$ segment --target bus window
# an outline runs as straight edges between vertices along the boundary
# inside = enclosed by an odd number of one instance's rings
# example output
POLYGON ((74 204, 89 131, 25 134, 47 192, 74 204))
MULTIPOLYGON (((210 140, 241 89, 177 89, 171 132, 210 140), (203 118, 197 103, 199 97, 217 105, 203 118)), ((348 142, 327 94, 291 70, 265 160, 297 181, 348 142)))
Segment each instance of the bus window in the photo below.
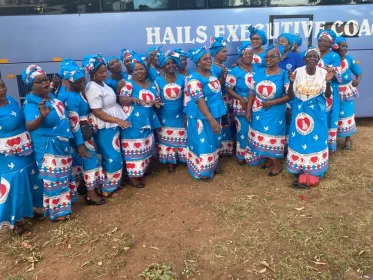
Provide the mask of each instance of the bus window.
POLYGON ((198 9, 205 8, 205 0, 190 0, 186 1, 178 0, 101 0, 103 12, 118 11, 128 11, 139 10, 143 11, 152 10, 167 10, 188 9, 198 9))

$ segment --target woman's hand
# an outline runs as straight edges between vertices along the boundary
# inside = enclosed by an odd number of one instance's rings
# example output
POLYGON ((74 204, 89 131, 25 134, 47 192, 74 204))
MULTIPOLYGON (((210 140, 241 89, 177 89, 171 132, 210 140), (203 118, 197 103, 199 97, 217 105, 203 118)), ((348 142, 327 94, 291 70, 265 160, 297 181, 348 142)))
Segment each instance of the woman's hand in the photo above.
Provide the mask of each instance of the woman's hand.
POLYGON ((269 109, 272 105, 273 107, 273 101, 271 100, 267 100, 269 101, 264 101, 266 102, 262 103, 262 105, 264 109, 269 109))
POLYGON ((118 82, 116 93, 118 95, 120 94, 121 90, 126 84, 125 80, 122 79, 122 80, 118 82))
POLYGON ((223 67, 221 77, 225 80, 227 76, 228 70, 228 68, 224 66, 224 69, 223 67))
POLYGON ((210 122, 210 124, 214 133, 217 134, 219 134, 221 130, 221 127, 219 123, 214 119, 213 118, 210 122))
POLYGON ((117 120, 116 124, 123 129, 125 129, 131 126, 131 123, 127 121, 121 119, 117 119, 117 120))
POLYGON ((82 143, 82 145, 78 145, 78 153, 81 158, 86 158, 87 156, 87 152, 85 147, 82 143))
POLYGON ((51 108, 50 107, 46 107, 46 100, 44 99, 39 103, 38 107, 40 114, 41 118, 44 119, 48 116, 51 110, 51 108))
POLYGON ((252 120, 252 114, 251 110, 248 110, 246 113, 245 118, 246 116, 247 121, 251 122, 252 120))
POLYGON ((294 80, 295 82, 297 72, 292 73, 290 69, 288 72, 288 75, 290 82, 294 83, 294 80))
POLYGON ((325 70, 327 70, 327 75, 326 73, 325 79, 328 83, 329 82, 335 77, 336 73, 335 69, 331 67, 329 67, 325 70))
POLYGON ((131 101, 133 103, 136 105, 138 105, 145 106, 146 104, 144 101, 138 98, 132 98, 131 101))
POLYGON ((352 86, 354 87, 358 87, 358 86, 360 82, 359 80, 352 80, 352 86))
POLYGON ((242 97, 238 99, 239 101, 241 106, 246 109, 247 103, 248 101, 244 98, 242 97))
POLYGON ((158 109, 162 106, 163 106, 163 104, 161 100, 159 99, 157 99, 151 103, 158 109))

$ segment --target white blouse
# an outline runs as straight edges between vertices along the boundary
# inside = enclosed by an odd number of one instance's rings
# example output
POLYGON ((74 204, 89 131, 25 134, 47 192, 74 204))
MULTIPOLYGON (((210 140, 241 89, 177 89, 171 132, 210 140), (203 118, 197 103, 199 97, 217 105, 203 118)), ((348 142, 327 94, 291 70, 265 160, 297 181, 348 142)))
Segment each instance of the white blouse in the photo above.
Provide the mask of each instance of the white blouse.
POLYGON ((325 79, 327 71, 319 67, 316 67, 316 71, 314 75, 308 75, 306 72, 306 66, 295 69, 296 77, 293 86, 294 93, 296 97, 303 101, 310 100, 308 99, 314 98, 321 94, 324 94, 326 90, 326 81, 325 79))
MULTIPOLYGON (((125 120, 126 116, 122 108, 117 102, 117 98, 113 90, 109 86, 104 83, 104 86, 101 86, 95 82, 91 81, 86 85, 86 90, 85 94, 88 102, 91 109, 100 109, 104 112, 111 116, 121 119, 125 120)), ((97 118, 92 114, 93 123, 97 125, 98 129, 115 127, 118 125, 114 123, 109 123, 97 118)))

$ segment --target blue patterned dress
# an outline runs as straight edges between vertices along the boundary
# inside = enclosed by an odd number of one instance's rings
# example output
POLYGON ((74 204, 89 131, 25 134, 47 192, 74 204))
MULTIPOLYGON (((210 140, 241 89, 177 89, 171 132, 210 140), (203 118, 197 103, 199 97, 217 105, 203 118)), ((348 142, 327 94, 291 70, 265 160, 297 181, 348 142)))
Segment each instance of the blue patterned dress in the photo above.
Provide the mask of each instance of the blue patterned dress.
MULTIPOLYGON (((221 142, 222 147, 220 153, 220 155, 233 155, 234 151, 234 143, 235 125, 233 119, 233 99, 229 94, 225 93, 224 88, 222 88, 223 96, 223 100, 225 105, 227 109, 227 115, 222 117, 222 144, 221 142)), ((215 64, 214 65, 213 63, 212 68, 216 74, 217 78, 219 79, 221 78, 222 68, 215 64)))
POLYGON ((265 60, 266 52, 267 51, 263 50, 264 51, 258 54, 255 54, 253 55, 253 59, 252 63, 256 65, 257 68, 265 68, 266 66, 265 60))
MULTIPOLYGON (((43 194, 44 214, 53 220, 57 217, 64 216, 71 213, 71 196, 75 194, 76 190, 76 185, 71 175, 72 171, 71 168, 72 162, 71 149, 69 141, 72 136, 67 117, 66 117, 64 104, 50 93, 50 99, 46 102, 46 106, 51 108, 50 112, 38 128, 30 133, 34 149, 34 157, 39 169, 39 178, 43 180, 43 194)), ((27 123, 33 121, 40 116, 38 105, 43 99, 35 94, 30 94, 26 96, 23 108, 27 123)))
POLYGON ((159 76, 156 80, 155 83, 159 91, 159 95, 164 105, 158 110, 158 116, 162 126, 157 131, 157 146, 160 163, 171 163, 176 164, 178 161, 186 163, 187 159, 187 138, 185 124, 184 125, 185 116, 183 109, 185 78, 183 75, 178 74, 175 83, 168 83, 163 76, 159 76))
POLYGON ((68 116, 71 129, 74 137, 70 142, 75 154, 75 158, 73 157, 72 171, 76 181, 80 181, 80 178, 83 177, 87 190, 93 190, 96 188, 101 191, 100 186, 106 180, 98 157, 94 146, 93 139, 91 139, 84 141, 80 126, 80 122, 86 121, 89 125, 89 116, 91 112, 90 108, 86 99, 81 93, 67 91, 59 95, 59 100, 64 103, 68 116), (84 145, 87 151, 87 158, 81 158, 78 154, 78 145, 84 145))
POLYGON ((16 222, 21 220, 25 217, 33 217, 33 204, 32 189, 39 188, 37 184, 37 168, 34 160, 32 156, 32 146, 30 136, 26 129, 24 116, 17 102, 11 97, 7 96, 8 104, 0 108, 0 201, 0 230, 4 225, 12 229, 16 222))
POLYGON ((362 74, 362 72, 359 66, 354 59, 350 56, 346 56, 344 60, 341 63, 341 82, 339 85, 339 94, 341 102, 340 113, 338 124, 337 137, 345 137, 350 136, 356 133, 355 112, 355 103, 354 99, 359 96, 358 89, 352 86, 352 74, 356 76, 362 74))
POLYGON ((115 93, 116 93, 118 85, 119 82, 124 79, 125 80, 127 80, 131 78, 132 77, 128 75, 128 74, 123 71, 121 71, 122 79, 120 80, 115 80, 111 78, 107 78, 107 80, 105 82, 108 86, 112 88, 115 93))
POLYGON ((299 174, 304 173, 322 177, 328 168, 328 132, 326 106, 326 98, 324 95, 326 88, 326 84, 325 80, 326 70, 317 68, 314 76, 306 75, 305 66, 294 71, 297 73, 294 83, 294 91, 295 97, 290 102, 292 110, 292 116, 289 135, 287 161, 287 170, 293 174, 299 174))
POLYGON ((267 109, 262 108, 263 102, 274 99, 280 98, 286 95, 286 89, 289 83, 287 72, 281 69, 279 74, 266 76, 266 68, 261 68, 255 72, 254 78, 255 86, 255 97, 252 109, 252 120, 249 128, 248 143, 246 151, 246 159, 250 166, 254 166, 264 162, 265 158, 279 159, 284 157, 284 152, 286 125, 285 115, 286 107, 286 103, 275 105, 267 109))
MULTIPOLYGON (((249 129, 249 123, 246 118, 246 108, 244 108, 239 100, 233 98, 233 113, 235 117, 235 122, 237 134, 236 137, 236 158, 239 160, 245 160, 246 149, 247 145, 249 129)), ((237 66, 229 70, 226 80, 226 86, 232 89, 240 96, 247 100, 249 96, 250 90, 254 88, 254 82, 253 77, 255 73, 253 72, 247 72, 238 66, 237 66)))
MULTIPOLYGON (((331 84, 333 92, 331 98, 327 98, 327 105, 326 110, 328 114, 328 127, 329 133, 328 140, 329 150, 335 151, 337 147, 336 143, 338 123, 340 111, 340 99, 338 87, 338 81, 336 78, 332 80, 331 84)), ((338 79, 340 76, 340 64, 341 66, 340 56, 336 53, 331 51, 319 60, 318 66, 322 68, 329 66, 335 68, 338 79)))
MULTIPOLYGON (((143 177, 151 161, 151 157, 155 146, 154 135, 154 130, 161 126, 153 105, 147 105, 143 106, 135 104, 130 104, 132 105, 122 107, 127 117, 127 121, 131 122, 131 127, 122 130, 121 134, 122 142, 122 152, 126 165, 127 173, 129 177, 143 177)), ((154 83, 151 84, 149 88, 144 89, 136 84, 134 81, 128 81, 121 91, 120 96, 136 98, 143 100, 147 104, 159 98, 158 92, 154 83)))
POLYGON ((222 96, 221 85, 214 71, 211 70, 211 77, 204 77, 197 72, 193 72, 190 76, 187 77, 186 90, 191 98, 184 109, 188 119, 187 132, 188 158, 187 163, 189 171, 193 178, 198 179, 202 177, 207 177, 212 178, 218 163, 219 155, 221 147, 221 133, 217 134, 214 133, 210 124, 199 109, 196 102, 203 97, 212 116, 220 123, 221 117, 226 114, 226 110, 222 96))
POLYGON ((153 82, 160 76, 160 72, 154 67, 151 65, 149 66, 148 75, 149 79, 153 82))

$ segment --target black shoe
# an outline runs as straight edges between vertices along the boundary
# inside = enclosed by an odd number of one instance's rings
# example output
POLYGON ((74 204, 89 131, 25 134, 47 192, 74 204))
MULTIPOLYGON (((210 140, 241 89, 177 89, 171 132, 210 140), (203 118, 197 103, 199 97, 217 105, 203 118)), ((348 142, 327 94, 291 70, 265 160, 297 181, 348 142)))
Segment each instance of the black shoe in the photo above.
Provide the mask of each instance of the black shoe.
POLYGON ((86 197, 84 199, 87 205, 95 205, 97 206, 105 204, 107 201, 108 200, 104 199, 103 198, 97 201, 89 199, 88 196, 84 196, 86 197))
POLYGON ((136 184, 130 183, 130 185, 135 187, 136 188, 144 188, 145 186, 145 184, 144 183, 140 183, 136 184))

